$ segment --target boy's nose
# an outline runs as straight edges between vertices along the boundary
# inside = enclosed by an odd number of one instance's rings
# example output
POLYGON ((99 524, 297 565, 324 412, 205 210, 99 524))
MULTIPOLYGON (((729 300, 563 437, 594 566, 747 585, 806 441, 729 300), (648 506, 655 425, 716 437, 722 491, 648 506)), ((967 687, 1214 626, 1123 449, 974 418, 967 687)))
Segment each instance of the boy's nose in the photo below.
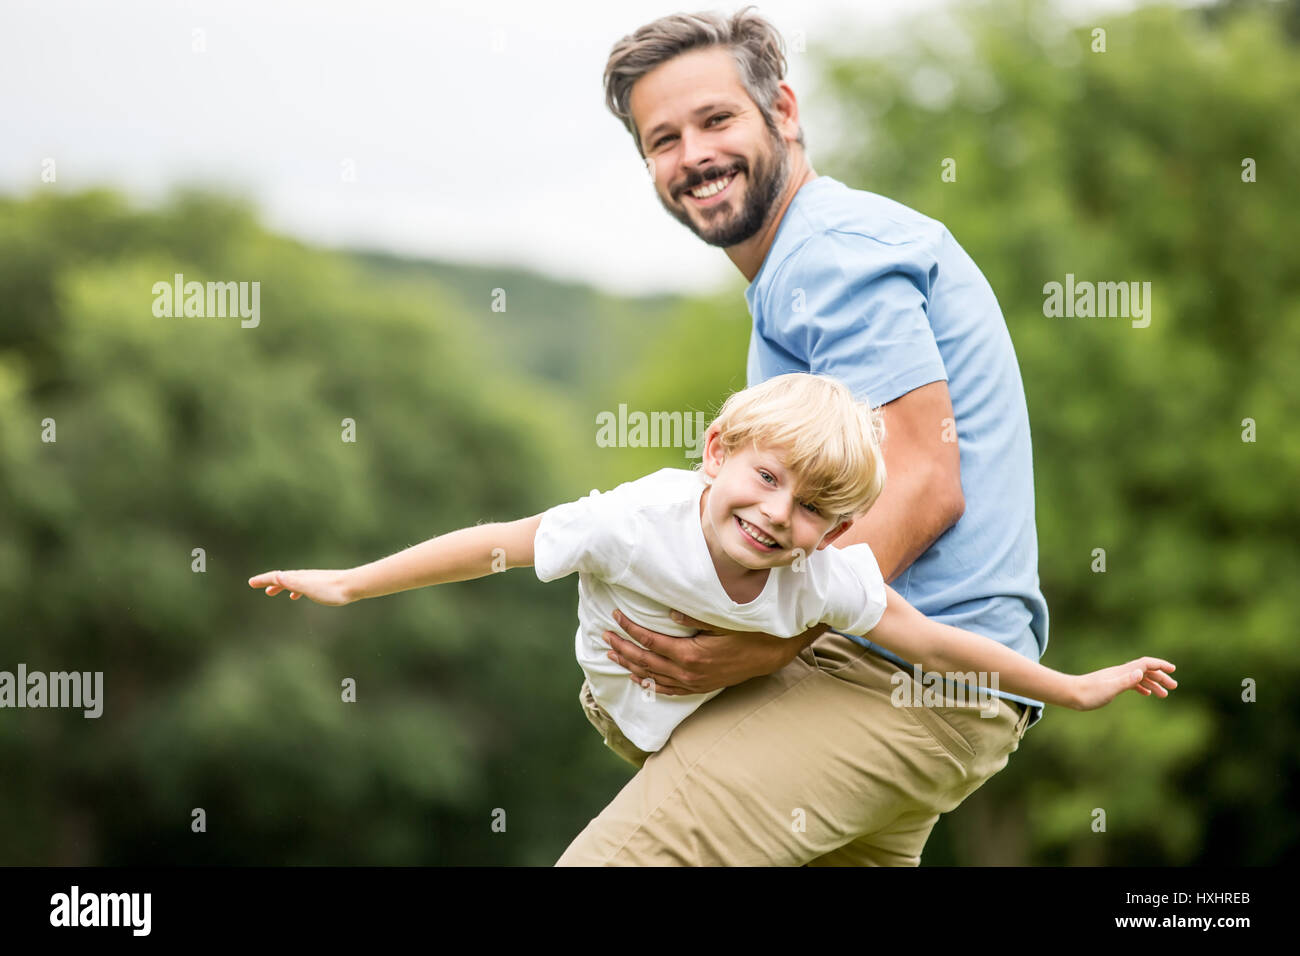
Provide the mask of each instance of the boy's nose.
POLYGON ((777 494, 768 497, 760 507, 761 510, 769 522, 778 527, 788 524, 794 504, 792 495, 786 494, 777 494))

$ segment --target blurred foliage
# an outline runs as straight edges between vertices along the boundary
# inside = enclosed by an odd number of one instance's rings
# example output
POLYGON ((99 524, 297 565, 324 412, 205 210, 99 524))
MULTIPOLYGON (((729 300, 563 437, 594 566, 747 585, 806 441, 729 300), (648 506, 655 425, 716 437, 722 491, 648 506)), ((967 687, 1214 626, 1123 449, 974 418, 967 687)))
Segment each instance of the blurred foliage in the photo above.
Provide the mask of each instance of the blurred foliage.
POLYGON ((1281 25, 1296 9, 1247 4, 1202 13, 1158 6, 1073 27, 1045 2, 961 5, 948 17, 929 18, 893 53, 871 61, 828 54, 822 61, 840 138, 817 170, 890 197, 943 222, 984 271, 999 298, 1022 366, 1033 434, 1041 580, 1053 619, 1045 665, 1076 673, 1147 653, 1176 662, 1179 691, 1159 703, 1130 694, 1101 711, 1083 714, 1054 709, 1030 732, 1009 766, 936 828, 925 861, 1145 864, 1267 863, 1296 857, 1299 702, 1285 697, 1300 671, 1290 647, 1299 620, 1288 582, 1300 578, 1296 478, 1299 472, 1300 253, 1294 243, 1300 127, 1288 119, 1300 94, 1300 58, 1281 25), (1137 329, 1125 318, 1045 318, 1044 284, 1076 280, 1151 282, 1151 326, 1137 329), (1259 681, 1257 704, 1242 703, 1245 678, 1259 681), (1106 833, 1090 831, 1094 807, 1107 811, 1106 833), (1106 573, 1091 571, 1095 548, 1105 548, 1106 573), (1245 158, 1256 161, 1257 182, 1242 181, 1245 158), (956 181, 941 178, 943 160, 956 160, 956 181), (1246 418, 1256 422, 1256 442, 1242 441, 1246 418), (1105 30, 1106 52, 1093 52, 1096 28, 1105 30))
MULTIPOLYGON (((617 408, 711 412, 743 380, 749 326, 740 286, 714 298, 625 300, 507 268, 454 266, 317 250, 266 232, 246 204, 192 190, 148 211, 103 190, 0 199, 0 591, 5 627, 0 669, 105 671, 105 715, 7 709, 0 724, 6 784, 0 835, 4 863, 550 863, 631 773, 587 726, 576 701, 574 578, 546 587, 525 571, 334 608, 264 597, 245 581, 265 568, 353 566, 461 526, 525 515, 664 466, 689 466, 682 449, 597 448, 594 416, 617 408), (261 282, 261 325, 244 330, 236 318, 155 318, 151 287, 173 277, 261 282), (357 704, 340 704, 342 678, 356 678, 357 704), (190 833, 195 807, 207 811, 208 833, 190 833), (357 442, 341 442, 342 419, 355 419, 357 442), (192 548, 205 549, 206 572, 191 571, 192 548), (56 421, 58 442, 41 442, 44 419, 56 421), (491 310, 495 288, 507 292, 506 312, 491 310), (492 832, 495 809, 506 811, 506 833, 492 832)), ((1181 688, 1167 701, 1128 697, 1086 715, 1053 708, 1004 770, 935 828, 926 863, 1267 864, 1295 859, 1298 704, 1284 697, 1300 668, 1288 647, 1298 628, 1288 582, 1300 577, 1296 373, 1300 352, 1300 257, 1291 241, 1296 200, 1297 5, 1233 3, 1206 10, 1148 8, 1074 25, 1045 1, 962 5, 900 31, 896 48, 864 55, 813 49, 835 134, 808 129, 817 171, 891 197, 944 222, 989 277, 1003 307, 1022 368, 1033 430, 1041 576, 1053 619, 1046 665, 1079 672, 1147 653, 1175 660, 1181 688), (1043 286, 1068 274, 1094 281, 1151 281, 1154 305, 1149 329, 1121 319, 1044 317, 1043 286), (1258 703, 1241 702, 1243 679, 1259 681, 1258 703), (1257 161, 1258 182, 1241 181, 1243 158, 1257 161), (1091 52, 1093 28, 1106 29, 1107 52, 1091 52), (1106 549, 1107 572, 1092 573, 1093 548, 1106 549), (1243 418, 1256 421, 1257 442, 1242 442, 1243 418), (956 160, 956 182, 941 181, 943 159, 956 160), (1097 807, 1107 811, 1106 833, 1090 830, 1097 807)))
POLYGON ((249 575, 275 567, 350 567, 467 524, 520 517, 586 492, 589 434, 569 397, 500 366, 440 285, 376 277, 355 262, 267 234, 248 211, 219 198, 187 192, 155 212, 132 211, 111 192, 0 203, 0 289, 7 304, 0 342, 0 599, 5 609, 4 669, 104 671, 106 704, 97 721, 69 711, 6 710, 0 733, 7 785, 0 834, 5 863, 285 862, 296 863, 550 862, 628 776, 588 726, 576 702, 581 675, 572 655, 576 597, 572 584, 545 587, 526 571, 334 609, 266 597, 246 585, 249 575), (154 317, 153 284, 179 273, 198 279, 260 281, 260 325, 245 330, 238 318, 154 317), (208 834, 190 833, 191 809, 207 811, 208 834), (357 680, 357 704, 339 702, 344 677, 357 680), (489 829, 497 807, 506 810, 507 836, 489 829), (343 419, 356 420, 356 443, 342 442, 343 419), (193 548, 205 549, 206 572, 191 571, 193 548), (40 441, 45 419, 55 422, 57 442, 40 441))

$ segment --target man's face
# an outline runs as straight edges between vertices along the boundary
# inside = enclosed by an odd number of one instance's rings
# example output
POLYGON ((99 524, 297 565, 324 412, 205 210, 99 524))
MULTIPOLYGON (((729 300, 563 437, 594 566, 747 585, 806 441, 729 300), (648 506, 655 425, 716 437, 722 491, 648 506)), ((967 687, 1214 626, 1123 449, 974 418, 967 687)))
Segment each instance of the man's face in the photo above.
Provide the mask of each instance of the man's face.
POLYGON ((770 129, 742 85, 732 53, 717 47, 685 53, 657 67, 634 84, 629 103, 660 201, 666 210, 706 243, 725 248, 747 240, 762 230, 787 183, 791 167, 788 141, 770 129), (720 183, 725 187, 714 195, 699 197, 692 192, 706 185, 713 189, 720 183))

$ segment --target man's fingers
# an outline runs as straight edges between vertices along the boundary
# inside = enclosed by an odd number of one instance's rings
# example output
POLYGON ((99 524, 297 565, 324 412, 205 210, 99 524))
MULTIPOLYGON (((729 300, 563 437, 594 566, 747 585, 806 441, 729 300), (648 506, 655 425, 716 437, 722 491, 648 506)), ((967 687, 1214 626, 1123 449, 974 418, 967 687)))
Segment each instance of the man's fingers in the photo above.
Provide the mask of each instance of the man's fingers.
POLYGON ((704 622, 699 621, 679 611, 673 610, 670 615, 675 622, 683 625, 689 627, 706 630, 712 630, 712 626, 704 622))
POLYGON ((671 662, 655 663, 653 671, 649 653, 611 632, 604 632, 605 639, 611 644, 611 650, 607 655, 609 659, 628 670, 633 680, 639 682, 648 678, 656 683, 656 692, 671 695, 696 693, 678 682, 682 679, 664 673, 659 669, 671 662))
MULTIPOLYGON (((685 673, 677 661, 666 657, 649 648, 640 646, 611 631, 604 631, 603 635, 605 640, 622 659, 618 662, 627 667, 631 661, 648 673, 652 670, 657 677, 661 675, 670 682, 680 685, 687 679, 685 673)), ((632 624, 632 631, 643 630, 632 624)))
POLYGON ((708 634, 736 634, 741 632, 719 627, 698 620, 686 615, 679 611, 673 610, 670 615, 675 622, 687 627, 695 628, 698 632, 708 634))
POLYGON ((616 662, 634 672, 639 672, 639 676, 650 676, 651 659, 648 651, 625 639, 613 632, 607 631, 603 635, 610 646, 616 662))
MULTIPOLYGON (((653 682, 650 688, 655 694, 661 694, 667 696, 677 696, 694 693, 694 691, 675 685, 660 682, 651 677, 649 679, 653 682)), ((638 684, 638 686, 645 688, 645 677, 639 677, 632 675, 629 679, 638 684)))
POLYGON ((626 618, 622 611, 614 610, 614 616, 618 624, 636 641, 644 647, 658 652, 659 648, 655 646, 659 635, 626 618))

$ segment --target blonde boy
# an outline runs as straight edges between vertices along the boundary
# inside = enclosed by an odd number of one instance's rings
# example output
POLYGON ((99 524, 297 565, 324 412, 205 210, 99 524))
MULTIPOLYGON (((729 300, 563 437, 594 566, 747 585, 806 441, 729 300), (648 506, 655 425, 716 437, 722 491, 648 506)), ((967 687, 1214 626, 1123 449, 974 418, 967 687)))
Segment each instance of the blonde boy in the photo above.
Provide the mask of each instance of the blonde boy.
POLYGON ((676 726, 717 692, 691 695, 657 695, 612 660, 602 632, 626 633, 614 622, 614 609, 654 632, 685 636, 695 633, 672 620, 672 609, 712 626, 792 638, 824 624, 846 633, 859 634, 930 671, 995 674, 996 687, 1082 711, 1102 706, 1125 689, 1167 697, 1173 664, 1150 656, 1078 677, 1050 670, 991 639, 924 618, 885 583, 867 544, 828 548, 878 498, 885 481, 880 415, 830 377, 791 372, 729 396, 707 433, 698 470, 668 469, 517 521, 464 528, 351 570, 268 571, 249 579, 250 586, 334 605, 531 565, 543 582, 579 572, 577 658, 586 676, 580 695, 586 714, 614 751, 637 766, 662 747, 676 726))

